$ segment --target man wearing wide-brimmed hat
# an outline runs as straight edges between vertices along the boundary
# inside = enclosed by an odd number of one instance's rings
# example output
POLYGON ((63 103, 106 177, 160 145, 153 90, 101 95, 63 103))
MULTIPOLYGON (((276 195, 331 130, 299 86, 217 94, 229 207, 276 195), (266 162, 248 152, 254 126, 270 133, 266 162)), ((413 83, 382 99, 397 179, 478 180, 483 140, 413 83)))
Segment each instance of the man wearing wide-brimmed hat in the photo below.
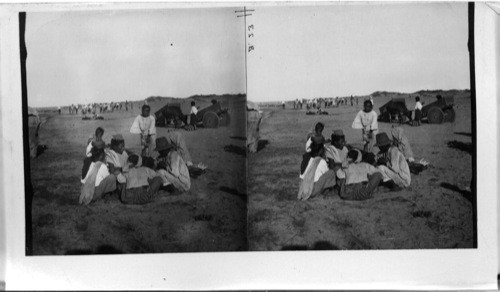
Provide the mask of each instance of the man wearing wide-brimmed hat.
POLYGON ((156 146, 155 151, 159 151, 159 155, 157 158, 157 166, 158 170, 157 173, 162 179, 164 187, 171 184, 177 189, 184 192, 189 190, 191 185, 188 167, 186 163, 181 156, 175 149, 175 145, 170 144, 166 137, 160 137, 156 139, 156 146))
POLYGON ((403 154, 399 151, 397 147, 393 146, 391 141, 386 133, 384 132, 376 135, 376 146, 381 150, 377 155, 377 167, 382 173, 384 177, 384 183, 387 183, 391 188, 394 184, 400 187, 408 187, 412 181, 408 164, 403 154))

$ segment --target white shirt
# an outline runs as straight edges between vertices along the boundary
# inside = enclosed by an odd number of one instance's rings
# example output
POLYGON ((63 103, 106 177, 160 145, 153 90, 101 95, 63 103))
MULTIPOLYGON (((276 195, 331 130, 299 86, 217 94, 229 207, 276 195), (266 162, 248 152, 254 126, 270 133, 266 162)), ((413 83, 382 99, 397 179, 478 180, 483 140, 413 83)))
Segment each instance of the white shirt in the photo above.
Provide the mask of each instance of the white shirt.
POLYGON ((91 157, 92 155, 91 151, 93 147, 92 142, 93 141, 90 141, 86 149, 86 155, 87 157, 91 157))
POLYGON ((326 153, 326 157, 332 159, 336 163, 346 163, 347 161, 348 148, 344 146, 342 149, 337 149, 335 146, 331 145, 326 145, 325 147, 326 153))
MULTIPOLYGON (((96 178, 95 185, 96 187, 99 186, 99 185, 103 179, 110 175, 108 168, 105 163, 102 163, 102 164, 97 173, 96 178)), ((95 166, 95 162, 92 162, 90 166, 84 179, 81 180, 82 183, 85 183, 88 177, 93 170, 95 166)))
POLYGON ((371 165, 370 164, 361 162, 362 163, 352 163, 343 171, 345 171, 346 179, 346 185, 354 184, 368 181, 368 175, 371 175, 375 173, 380 172, 378 169, 371 165))
POLYGON ((371 112, 367 113, 363 110, 361 110, 356 116, 354 122, 353 120, 352 128, 357 129, 362 129, 366 131, 373 130, 378 130, 377 114, 376 112, 372 110, 371 112))
MULTIPOLYGON (((317 182, 323 174, 327 172, 329 170, 327 162, 323 159, 321 159, 317 166, 314 178, 314 182, 317 182)), ((300 178, 303 179, 305 174, 311 166, 311 164, 314 158, 311 158, 309 161, 307 166, 303 174, 300 175, 300 178)))
POLYGON ((130 129, 130 133, 135 134, 141 134, 148 135, 146 134, 152 135, 156 135, 155 118, 151 115, 147 117, 142 117, 144 116, 140 115, 138 116, 137 116, 133 123, 131 128, 130 129))
POLYGON ((309 138, 306 143, 306 152, 309 152, 307 153, 311 152, 311 148, 312 140, 313 139, 309 138))
POLYGON ((190 114, 195 114, 195 116, 198 112, 198 110, 194 105, 193 107, 192 105, 190 114))
POLYGON ((422 105, 419 100, 417 103, 416 101, 415 110, 422 110, 422 105))

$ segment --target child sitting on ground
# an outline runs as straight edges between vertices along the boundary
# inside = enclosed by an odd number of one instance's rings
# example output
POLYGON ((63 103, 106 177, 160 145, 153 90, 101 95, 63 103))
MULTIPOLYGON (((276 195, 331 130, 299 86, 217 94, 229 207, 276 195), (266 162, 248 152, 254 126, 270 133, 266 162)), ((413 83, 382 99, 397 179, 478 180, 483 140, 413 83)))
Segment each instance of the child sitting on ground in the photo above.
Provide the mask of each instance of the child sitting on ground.
POLYGON ((99 142, 103 141, 102 136, 103 138, 104 130, 104 129, 100 127, 99 127, 95 130, 95 134, 89 137, 88 141, 87 142, 86 155, 87 157, 91 157, 92 156, 91 151, 95 142, 99 142))
POLYGON ((142 166, 138 166, 140 156, 133 154, 129 156, 127 161, 129 170, 128 172, 124 174, 126 181, 126 186, 121 193, 121 199, 124 204, 145 204, 153 201, 157 196, 162 183, 161 177, 157 176, 155 171, 150 168, 142 166))

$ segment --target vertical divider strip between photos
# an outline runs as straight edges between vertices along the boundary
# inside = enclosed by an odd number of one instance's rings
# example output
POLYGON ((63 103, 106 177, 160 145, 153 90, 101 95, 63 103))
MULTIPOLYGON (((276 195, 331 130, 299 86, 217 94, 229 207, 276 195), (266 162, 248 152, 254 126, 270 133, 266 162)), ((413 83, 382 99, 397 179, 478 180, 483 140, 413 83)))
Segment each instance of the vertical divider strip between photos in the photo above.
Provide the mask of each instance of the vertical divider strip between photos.
POLYGON ((22 119, 23 133, 24 173, 25 195, 25 255, 33 255, 32 234, 32 208, 33 190, 30 177, 31 177, 30 163, 29 140, 28 114, 27 93, 26 65, 27 55, 27 50, 25 42, 26 12, 19 12, 19 24, 20 56, 20 60, 22 95, 22 119))
POLYGON ((474 8, 475 2, 468 2, 468 28, 469 32, 468 45, 469 56, 470 76, 471 103, 472 139, 472 145, 473 149, 472 158, 472 162, 473 178, 471 184, 473 215, 473 247, 478 248, 477 235, 477 189, 476 185, 477 177, 477 139, 476 106, 476 96, 475 73, 475 59, 474 21, 475 17, 474 16, 475 9, 474 8))

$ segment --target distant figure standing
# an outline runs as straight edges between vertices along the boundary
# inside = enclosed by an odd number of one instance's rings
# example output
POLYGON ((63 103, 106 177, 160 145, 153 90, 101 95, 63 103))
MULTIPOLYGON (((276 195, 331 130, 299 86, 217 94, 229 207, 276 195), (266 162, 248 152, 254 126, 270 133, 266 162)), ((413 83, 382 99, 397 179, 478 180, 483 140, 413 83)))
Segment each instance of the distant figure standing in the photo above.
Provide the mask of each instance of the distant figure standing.
POLYGON ((142 149, 141 156, 151 157, 155 146, 156 129, 155 124, 155 119, 150 113, 150 106, 146 104, 142 106, 142 111, 141 115, 138 115, 134 121, 130 130, 130 133, 135 134, 140 134, 140 138, 142 149))
POLYGON ((190 125, 193 125, 196 129, 197 118, 196 116, 198 112, 198 108, 197 110, 195 101, 191 101, 190 119, 190 125))
POLYGON ((356 97, 356 105, 359 105, 359 99, 360 98, 356 97))
POLYGON ((351 96, 350 101, 352 107, 354 104, 354 99, 352 95, 351 96))
POLYGON ((58 110, 59 116, 61 113, 61 107, 59 105, 58 110))
POLYGON ((422 107, 423 107, 420 101, 420 97, 418 96, 415 98, 416 102, 414 113, 414 126, 419 126, 421 125, 422 111, 422 107))
POLYGON ((285 109, 285 101, 282 101, 282 108, 285 109))
POLYGON ((352 125, 352 128, 357 129, 362 129, 362 137, 364 145, 364 151, 368 152, 372 152, 375 140, 375 137, 378 131, 377 113, 373 110, 373 106, 371 100, 366 100, 364 103, 364 109, 358 112, 352 125))
POLYGON ((128 102, 126 99, 125 106, 125 110, 128 111, 128 102))

